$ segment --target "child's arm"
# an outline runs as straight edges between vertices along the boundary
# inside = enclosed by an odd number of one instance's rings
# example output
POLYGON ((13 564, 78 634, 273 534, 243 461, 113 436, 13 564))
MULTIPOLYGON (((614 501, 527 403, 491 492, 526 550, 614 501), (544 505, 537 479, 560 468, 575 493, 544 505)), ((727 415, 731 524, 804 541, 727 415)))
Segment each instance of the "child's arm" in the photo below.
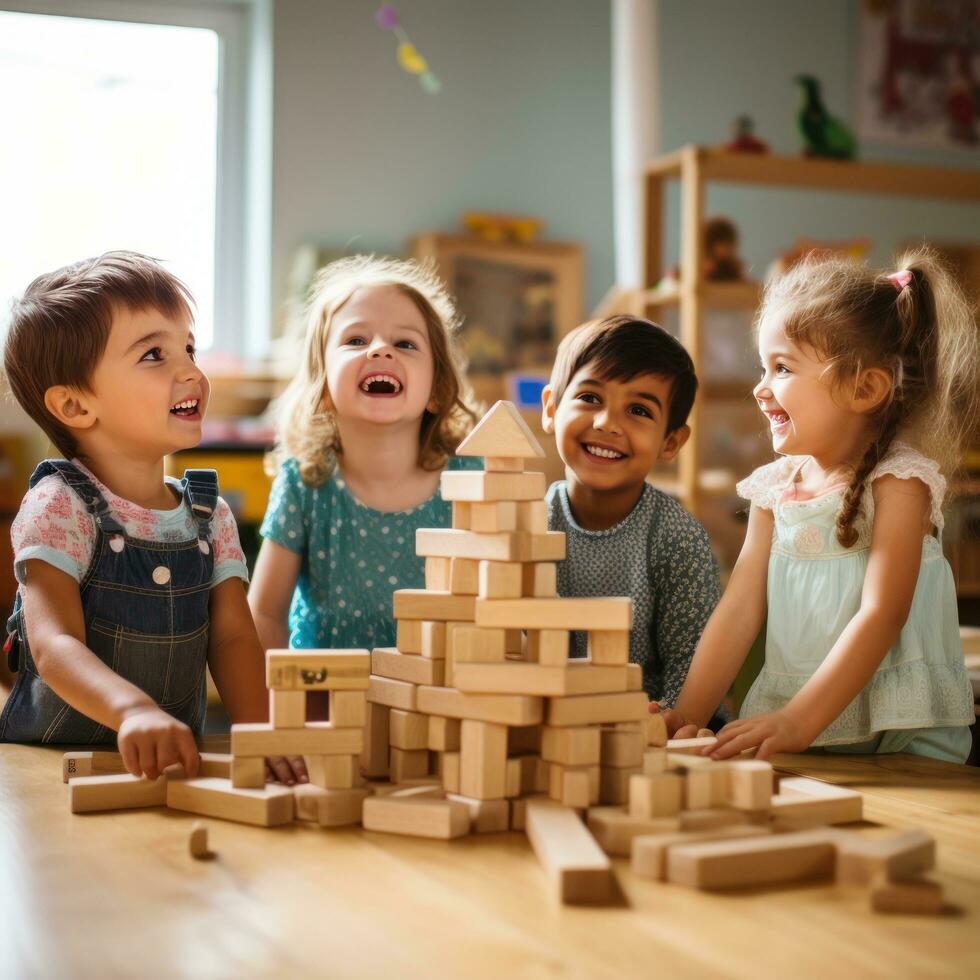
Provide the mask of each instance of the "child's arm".
POLYGON ((871 679, 903 627, 911 608, 921 560, 923 528, 929 509, 929 492, 921 481, 886 475, 873 482, 875 513, 870 554, 859 608, 813 676, 782 710, 738 721, 722 730, 713 757, 726 758, 758 745, 757 758, 765 759, 777 752, 801 752, 845 709, 871 679))
POLYGON ((301 567, 301 555, 286 548, 267 538, 262 544, 256 563, 248 595, 248 601, 262 647, 266 649, 283 649, 289 646, 288 612, 301 567))
POLYGON ((118 747, 128 772, 154 779, 169 765, 181 761, 188 776, 196 776, 199 763, 199 755, 190 729, 158 707, 146 693, 114 672, 85 645, 85 624, 78 584, 71 576, 42 560, 32 559, 25 563, 25 581, 21 588, 24 605, 24 616, 32 655, 40 675, 56 694, 81 713, 118 732, 118 747))
POLYGON ((767 576, 773 528, 772 511, 752 505, 745 540, 725 592, 703 632, 674 711, 667 713, 668 728, 673 734, 686 725, 704 727, 730 687, 761 627, 765 617, 767 576))

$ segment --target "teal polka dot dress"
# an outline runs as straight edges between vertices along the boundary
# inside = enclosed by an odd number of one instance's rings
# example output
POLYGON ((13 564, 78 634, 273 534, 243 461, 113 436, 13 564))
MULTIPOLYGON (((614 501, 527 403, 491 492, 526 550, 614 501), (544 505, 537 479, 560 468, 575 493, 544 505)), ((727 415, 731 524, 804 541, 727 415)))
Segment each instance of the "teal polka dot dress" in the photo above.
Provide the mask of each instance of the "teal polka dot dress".
MULTIPOLYGON (((424 559, 415 555, 415 529, 451 527, 451 504, 443 500, 439 491, 416 508, 395 512, 382 512, 363 505, 353 497, 338 469, 318 488, 303 483, 295 459, 285 460, 275 478, 260 535, 302 556, 301 569, 288 616, 291 648, 369 648, 395 645, 395 622, 392 616, 392 594, 396 589, 424 587, 424 559)), ((447 469, 481 469, 482 459, 452 457, 447 469)))

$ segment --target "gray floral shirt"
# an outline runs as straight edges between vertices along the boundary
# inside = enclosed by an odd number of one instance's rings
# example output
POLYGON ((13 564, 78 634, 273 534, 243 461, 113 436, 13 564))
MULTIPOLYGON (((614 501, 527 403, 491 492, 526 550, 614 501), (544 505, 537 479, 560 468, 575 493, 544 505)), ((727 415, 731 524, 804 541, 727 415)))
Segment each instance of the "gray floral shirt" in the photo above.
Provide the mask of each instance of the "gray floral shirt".
MULTIPOLYGON (((572 513, 565 481, 554 483, 548 491, 549 529, 566 533, 566 559, 558 564, 558 591, 561 596, 630 596, 634 601, 634 616, 630 639, 630 661, 642 665, 644 689, 649 697, 673 705, 681 689, 700 636, 720 596, 718 567, 703 526, 672 498, 647 484, 637 505, 621 523, 604 531, 591 531, 579 527, 572 513)), ((573 633, 572 656, 587 656, 585 633, 573 633)))

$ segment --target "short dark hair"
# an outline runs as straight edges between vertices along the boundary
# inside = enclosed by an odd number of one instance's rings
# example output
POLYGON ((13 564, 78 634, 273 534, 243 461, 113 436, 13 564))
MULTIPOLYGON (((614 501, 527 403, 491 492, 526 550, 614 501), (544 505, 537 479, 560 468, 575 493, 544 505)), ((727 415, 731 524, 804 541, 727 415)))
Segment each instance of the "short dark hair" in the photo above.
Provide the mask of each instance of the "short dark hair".
POLYGON ((153 259, 135 252, 114 251, 61 268, 36 278, 13 305, 4 350, 4 370, 17 401, 67 459, 77 454, 77 442, 71 429, 61 424, 45 406, 45 393, 51 386, 64 385, 86 390, 105 350, 114 314, 121 308, 137 312, 153 309, 169 317, 183 316, 192 321, 193 298, 185 285, 153 259))
POLYGON ((554 403, 558 404, 575 374, 587 364, 594 363, 596 371, 603 380, 628 381, 644 373, 671 380, 671 386, 667 425, 667 433, 672 432, 685 425, 697 392, 698 381, 691 357, 681 343, 660 326, 646 319, 623 315, 618 315, 585 323, 568 334, 559 345, 550 381, 554 403))

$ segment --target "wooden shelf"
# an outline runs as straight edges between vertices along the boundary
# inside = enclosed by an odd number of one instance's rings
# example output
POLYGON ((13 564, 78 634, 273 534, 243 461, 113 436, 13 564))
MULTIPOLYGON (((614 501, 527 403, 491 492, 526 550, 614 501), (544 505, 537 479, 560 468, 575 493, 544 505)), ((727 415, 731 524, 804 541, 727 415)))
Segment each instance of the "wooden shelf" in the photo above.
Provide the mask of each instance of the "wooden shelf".
MULTIPOLYGON (((756 310, 764 288, 762 283, 753 281, 743 282, 703 282, 694 286, 693 290, 707 308, 756 310)), ((675 306, 680 304, 684 293, 683 286, 672 283, 653 289, 641 290, 638 296, 640 300, 650 306, 675 306)))

